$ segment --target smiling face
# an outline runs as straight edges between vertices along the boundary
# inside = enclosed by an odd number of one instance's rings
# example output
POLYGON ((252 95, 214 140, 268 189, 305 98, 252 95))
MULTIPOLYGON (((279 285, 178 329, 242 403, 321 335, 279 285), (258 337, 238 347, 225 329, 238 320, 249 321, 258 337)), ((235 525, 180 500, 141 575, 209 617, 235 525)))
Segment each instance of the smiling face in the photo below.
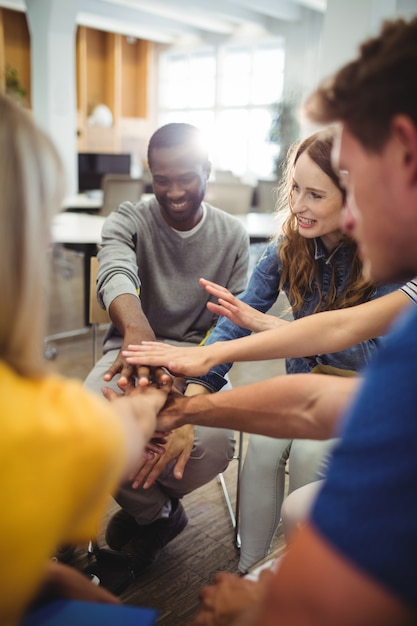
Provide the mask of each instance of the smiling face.
POLYGON ((341 170, 346 171, 346 183, 348 190, 348 207, 343 216, 342 225, 343 230, 357 241, 359 253, 362 259, 366 276, 377 282, 387 282, 409 279, 417 273, 417 142, 417 129, 403 116, 393 120, 391 134, 383 149, 379 152, 372 152, 365 150, 358 140, 343 126, 333 151, 333 163, 341 170))
POLYGON ((290 198, 290 204, 291 210, 297 220, 299 233, 304 237, 309 238, 320 237, 329 252, 334 249, 342 237, 341 222, 341 212, 343 201, 342 193, 325 172, 308 156, 307 152, 303 152, 295 163, 290 198))
POLYGON ((202 162, 194 148, 186 144, 169 147, 159 147, 152 150, 151 170, 155 195, 160 205, 163 216, 169 225, 177 230, 186 231, 191 229, 202 219, 202 210, 201 203, 205 195, 206 183, 210 173, 210 162, 202 162))

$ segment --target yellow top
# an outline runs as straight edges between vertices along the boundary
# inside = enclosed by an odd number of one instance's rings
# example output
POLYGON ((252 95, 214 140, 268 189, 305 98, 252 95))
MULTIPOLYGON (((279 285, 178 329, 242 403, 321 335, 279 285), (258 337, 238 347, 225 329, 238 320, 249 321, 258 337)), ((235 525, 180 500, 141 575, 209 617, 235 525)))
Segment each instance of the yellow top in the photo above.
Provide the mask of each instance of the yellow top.
POLYGON ((9 626, 17 624, 42 579, 48 558, 52 556, 58 544, 86 541, 95 535, 105 510, 108 494, 116 489, 123 472, 125 459, 125 441, 118 420, 106 401, 86 392, 79 381, 63 379, 57 376, 48 376, 38 380, 29 380, 21 377, 0 361, 0 386, 1 408, 0 448, 0 625, 9 626))

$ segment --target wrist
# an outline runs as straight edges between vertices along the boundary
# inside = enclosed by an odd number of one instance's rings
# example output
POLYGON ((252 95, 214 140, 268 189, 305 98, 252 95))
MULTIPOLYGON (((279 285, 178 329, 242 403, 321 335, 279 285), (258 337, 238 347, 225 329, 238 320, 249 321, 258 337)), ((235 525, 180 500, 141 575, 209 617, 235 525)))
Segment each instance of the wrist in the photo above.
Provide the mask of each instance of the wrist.
POLYGON ((185 396, 190 397, 196 395, 205 395, 211 393, 211 392, 207 387, 203 385, 198 383, 190 382, 187 386, 184 393, 185 396))
POLYGON ((190 396, 184 408, 183 415, 183 423, 193 425, 204 425, 201 420, 206 412, 210 407, 209 398, 213 394, 209 393, 207 394, 201 394, 190 396))
POLYGON ((151 328, 138 321, 129 321, 124 327, 122 331, 125 345, 132 344, 139 345, 143 341, 155 341, 155 336, 151 328))

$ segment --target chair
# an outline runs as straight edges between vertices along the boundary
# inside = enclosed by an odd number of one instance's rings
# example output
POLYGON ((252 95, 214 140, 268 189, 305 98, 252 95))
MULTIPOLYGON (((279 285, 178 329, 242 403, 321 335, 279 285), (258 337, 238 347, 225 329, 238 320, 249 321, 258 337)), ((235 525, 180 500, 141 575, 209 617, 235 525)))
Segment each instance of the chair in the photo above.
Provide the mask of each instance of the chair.
POLYGON ((96 290, 96 279, 98 268, 98 262, 97 257, 93 256, 90 260, 90 288, 89 311, 89 322, 92 328, 92 345, 93 367, 97 359, 97 331, 99 324, 109 324, 110 320, 106 310, 102 309, 97 301, 96 290))
POLYGON ((274 212, 277 199, 277 188, 279 184, 278 180, 259 179, 257 185, 257 203, 258 211, 261 212, 271 213, 274 212))
POLYGON ((139 178, 134 178, 126 174, 105 174, 102 179, 103 201, 102 207, 100 211, 100 215, 107 216, 120 205, 124 201, 138 202, 144 192, 145 186, 144 181, 139 178))
POLYGON ((236 501, 234 511, 233 509, 227 488, 224 478, 223 473, 218 474, 217 479, 222 489, 223 493, 234 530, 234 542, 236 547, 240 550, 241 544, 239 529, 240 501, 240 489, 241 471, 243 455, 243 432, 239 431, 237 446, 237 450, 232 458, 237 461, 236 501))
POLYGON ((245 214, 249 212, 252 206, 253 188, 251 185, 239 182, 220 182, 208 181, 206 189, 205 200, 209 203, 231 214, 245 214))

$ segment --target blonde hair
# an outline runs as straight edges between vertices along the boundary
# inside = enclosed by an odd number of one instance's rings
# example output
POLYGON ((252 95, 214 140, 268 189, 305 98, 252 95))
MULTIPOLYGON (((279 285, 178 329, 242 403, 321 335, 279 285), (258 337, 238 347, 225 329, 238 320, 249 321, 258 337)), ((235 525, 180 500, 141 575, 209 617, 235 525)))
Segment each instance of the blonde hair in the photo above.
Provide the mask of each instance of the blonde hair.
POLYGON ((0 247, 2 261, 0 265, 0 287, 2 294, 2 304, 0 308, 0 358, 20 374, 26 376, 39 376, 44 372, 43 345, 46 328, 46 282, 48 264, 47 249, 49 242, 49 224, 53 213, 59 207, 64 187, 63 168, 57 152, 49 138, 34 125, 29 113, 6 96, 0 94, 0 152, 2 164, 0 171, 0 210, 2 227, 0 233, 0 247))
MULTIPOLYGON (((285 237, 279 249, 279 253, 283 268, 280 281, 280 290, 284 285, 288 285, 288 299, 292 310, 296 312, 301 308, 306 295, 311 294, 316 288, 319 293, 319 301, 314 311, 344 308, 358 304, 369 298, 375 287, 362 276, 362 264, 358 256, 356 243, 350 238, 345 236, 341 236, 341 245, 350 249, 352 260, 349 276, 345 289, 338 296, 335 280, 333 263, 331 266, 333 271, 330 287, 327 296, 323 298, 318 277, 318 267, 315 257, 315 241, 302 236, 298 230, 296 217, 291 212, 283 224, 283 232, 285 237)), ((331 153, 334 135, 332 128, 314 134, 292 146, 289 152, 285 172, 279 190, 279 197, 277 210, 287 209, 291 204, 291 194, 294 168, 300 156, 305 152, 332 181, 341 193, 341 207, 345 200, 345 191, 331 165, 331 153)))

